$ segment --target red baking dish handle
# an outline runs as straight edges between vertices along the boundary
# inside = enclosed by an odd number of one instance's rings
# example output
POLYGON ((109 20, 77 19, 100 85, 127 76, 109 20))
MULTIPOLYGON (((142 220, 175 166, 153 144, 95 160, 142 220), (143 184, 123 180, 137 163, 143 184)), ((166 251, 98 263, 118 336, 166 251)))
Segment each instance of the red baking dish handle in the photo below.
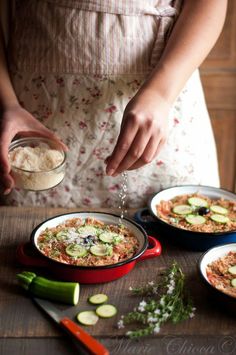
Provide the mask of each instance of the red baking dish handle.
POLYGON ((136 260, 139 261, 140 261, 151 258, 158 256, 161 254, 162 248, 160 242, 155 238, 151 236, 148 236, 148 239, 149 243, 152 247, 150 249, 146 249, 146 251, 136 260))
POLYGON ((36 256, 32 256, 28 255, 25 251, 25 248, 26 244, 21 244, 17 247, 16 254, 17 260, 22 264, 26 266, 46 267, 49 265, 49 262, 40 257, 36 256))

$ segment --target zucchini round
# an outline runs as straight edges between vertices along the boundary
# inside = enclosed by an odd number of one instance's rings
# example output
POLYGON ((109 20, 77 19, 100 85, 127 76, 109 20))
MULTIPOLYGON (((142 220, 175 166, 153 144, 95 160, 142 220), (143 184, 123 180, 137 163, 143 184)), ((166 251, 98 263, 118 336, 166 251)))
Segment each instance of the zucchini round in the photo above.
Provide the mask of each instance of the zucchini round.
POLYGON ((68 235, 67 232, 62 230, 63 231, 59 231, 56 235, 56 238, 58 241, 62 241, 67 238, 68 235))
POLYGON ((111 243, 113 242, 115 237, 117 237, 117 233, 106 231, 108 232, 104 232, 99 235, 99 239, 103 242, 107 243, 111 243))
POLYGON ((214 214, 210 216, 211 220, 218 223, 224 224, 229 222, 229 218, 226 216, 219 214, 214 214))
POLYGON ((102 305, 100 306, 96 309, 96 313, 99 317, 104 318, 110 318, 114 316, 117 312, 117 311, 116 307, 112 305, 106 304, 107 305, 102 305))
POLYGON ((186 215, 192 213, 192 208, 188 205, 178 205, 173 208, 173 212, 176 214, 182 215, 186 215))
POLYGON ((108 298, 108 296, 104 294, 96 294, 90 297, 89 298, 89 302, 92 304, 101 304, 107 302, 108 298))
POLYGON ((105 256, 110 254, 110 249, 106 246, 108 245, 101 244, 97 244, 99 245, 95 245, 90 248, 90 251, 93 255, 98 256, 105 256))
POLYGON ((210 210, 216 214, 228 215, 226 214, 228 214, 228 210, 225 208, 221 206, 216 205, 212 205, 210 208, 210 210))
POLYGON ((97 234, 97 228, 96 228, 92 226, 88 225, 86 226, 82 226, 77 229, 77 233, 80 235, 78 236, 85 237, 89 235, 96 236, 97 234))
POLYGON ((83 311, 77 314, 77 319, 81 324, 86 325, 95 325, 97 322, 99 318, 95 312, 93 311, 83 311))
POLYGON ((208 202, 205 200, 201 198, 197 197, 192 197, 188 199, 188 203, 193 206, 198 207, 206 207, 208 206, 208 202))
POLYGON ((231 280, 231 285, 232 287, 236 287, 236 278, 235 278, 231 280))
POLYGON ((189 215, 185 217, 185 219, 189 224, 194 225, 199 225, 204 224, 206 220, 203 216, 190 214, 189 215))
POLYGON ((229 267, 228 272, 232 274, 232 275, 236 275, 236 265, 229 267))
POLYGON ((69 244, 66 248, 66 254, 73 257, 85 257, 83 256, 87 255, 87 251, 86 248, 78 244, 69 244))

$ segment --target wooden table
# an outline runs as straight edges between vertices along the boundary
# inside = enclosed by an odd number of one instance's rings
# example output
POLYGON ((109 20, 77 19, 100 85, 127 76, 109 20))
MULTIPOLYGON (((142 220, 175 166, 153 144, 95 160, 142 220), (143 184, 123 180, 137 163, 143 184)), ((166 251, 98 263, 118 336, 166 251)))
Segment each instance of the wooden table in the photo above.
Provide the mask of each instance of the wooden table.
MULTIPOLYGON (((116 319, 112 318, 108 320, 99 320, 96 326, 87 328, 91 334, 103 342, 113 355, 128 354, 146 354, 150 355, 175 354, 236 354, 236 317, 213 303, 211 296, 200 279, 197 270, 197 262, 201 253, 186 251, 170 244, 164 236, 159 238, 163 247, 162 255, 154 259, 146 260, 136 265, 134 270, 124 277, 110 283, 94 285, 82 285, 80 301, 76 307, 68 307, 68 314, 72 319, 79 310, 91 309, 86 300, 89 295, 102 292, 108 295, 111 303, 115 304, 119 311, 116 319), (158 274, 175 260, 180 264, 187 278, 187 284, 197 309, 195 318, 175 325, 169 323, 164 326, 158 336, 143 338, 137 341, 128 339, 123 336, 124 330, 116 329, 116 323, 120 315, 132 309, 139 299, 135 296, 131 296, 128 286, 137 286, 155 279, 158 274)), ((35 305, 24 291, 16 284, 16 273, 26 269, 17 263, 15 256, 16 248, 18 244, 29 240, 30 233, 34 227, 48 217, 65 212, 75 211, 76 210, 61 209, 0 207, 0 224, 1 246, 0 250, 1 270, 0 276, 1 280, 0 301, 0 354, 35 355, 74 354, 79 353, 72 343, 56 325, 35 305)), ((134 211, 130 211, 131 216, 134 211)))

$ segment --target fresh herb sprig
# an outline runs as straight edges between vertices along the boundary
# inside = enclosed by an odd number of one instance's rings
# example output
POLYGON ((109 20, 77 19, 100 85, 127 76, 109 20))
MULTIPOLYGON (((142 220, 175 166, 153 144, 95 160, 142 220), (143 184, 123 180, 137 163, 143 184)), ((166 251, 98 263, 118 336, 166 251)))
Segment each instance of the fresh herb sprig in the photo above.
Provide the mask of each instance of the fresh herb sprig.
POLYGON ((126 335, 131 338, 135 338, 147 335, 155 334, 159 333, 162 324, 167 321, 171 321, 175 324, 194 316, 195 308, 192 304, 191 300, 185 295, 184 286, 185 277, 179 265, 175 262, 169 269, 161 282, 157 284, 152 281, 140 288, 129 288, 133 293, 138 295, 147 296, 147 298, 142 300, 132 311, 122 316, 118 323, 118 328, 123 328, 127 325, 133 323, 140 323, 144 325, 141 329, 137 329, 126 332, 126 335))

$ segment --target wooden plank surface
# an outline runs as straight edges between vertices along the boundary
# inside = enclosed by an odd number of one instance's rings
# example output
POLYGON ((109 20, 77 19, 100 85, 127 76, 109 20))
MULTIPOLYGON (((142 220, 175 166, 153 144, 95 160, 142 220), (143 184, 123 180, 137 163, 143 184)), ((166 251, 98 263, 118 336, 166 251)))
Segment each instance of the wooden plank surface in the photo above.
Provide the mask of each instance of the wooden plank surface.
MULTIPOLYGON (((180 264, 187 277, 187 284, 197 310, 195 318, 184 322, 179 325, 166 324, 162 329, 159 336, 163 337, 171 335, 176 336, 202 336, 206 337, 217 336, 234 336, 236 327, 236 320, 235 315, 227 313, 224 309, 213 303, 211 295, 203 284, 198 274, 197 262, 201 253, 187 251, 172 245, 163 236, 159 238, 163 246, 163 252, 161 256, 156 258, 137 263, 134 270, 123 278, 109 283, 97 285, 82 285, 79 305, 74 307, 65 307, 69 316, 73 319, 77 311, 94 308, 86 303, 89 295, 99 292, 104 292, 109 296, 110 302, 116 305, 119 311, 118 317, 107 320, 100 320, 95 327, 89 328, 90 333, 97 337, 113 338, 122 336, 125 331, 116 329, 116 322, 121 314, 129 310, 138 302, 139 297, 130 296, 129 286, 138 286, 148 281, 155 280, 156 276, 175 260, 180 264)), ((26 269, 15 261, 15 254, 16 248, 19 243, 28 241, 30 233, 35 226, 49 216, 57 215, 63 212, 76 211, 65 209, 57 209, 0 207, 0 233, 1 239, 0 258, 2 267, 0 277, 1 286, 0 295, 0 338, 50 338, 61 337, 61 332, 53 322, 40 310, 34 304, 24 291, 20 289, 15 280, 16 273, 26 269)))

